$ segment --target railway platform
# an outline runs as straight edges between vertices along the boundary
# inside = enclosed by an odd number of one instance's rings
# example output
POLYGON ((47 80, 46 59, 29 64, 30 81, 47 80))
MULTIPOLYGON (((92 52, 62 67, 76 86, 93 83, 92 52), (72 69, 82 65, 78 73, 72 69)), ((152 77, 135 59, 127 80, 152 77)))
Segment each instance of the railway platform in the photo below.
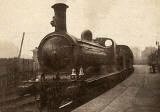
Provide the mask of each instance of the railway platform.
POLYGON ((150 73, 149 71, 149 67, 145 65, 135 65, 135 70, 133 74, 125 80, 113 88, 99 96, 83 105, 79 107, 72 111, 73 112, 160 112, 160 73, 150 73))

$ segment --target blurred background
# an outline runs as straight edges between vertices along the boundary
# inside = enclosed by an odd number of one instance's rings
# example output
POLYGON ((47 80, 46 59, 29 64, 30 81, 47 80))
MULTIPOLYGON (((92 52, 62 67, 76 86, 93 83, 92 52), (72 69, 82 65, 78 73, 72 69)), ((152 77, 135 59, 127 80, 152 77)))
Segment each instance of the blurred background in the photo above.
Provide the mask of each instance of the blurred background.
POLYGON ((51 7, 54 3, 59 2, 65 2, 70 6, 67 10, 67 29, 70 34, 72 34, 78 38, 80 38, 81 32, 86 29, 89 29, 93 32, 94 38, 104 36, 114 39, 118 44, 124 44, 130 46, 134 51, 134 55, 142 57, 143 53, 142 52, 147 48, 152 49, 148 51, 151 52, 156 48, 156 41, 160 41, 160 20, 160 5, 159 7, 160 1, 158 0, 86 0, 47 0, 49 1, 43 0, 24 0, 26 1, 18 0, 7 1, 5 0, 1 0, 0 5, 0 58, 9 57, 17 57, 22 37, 22 33, 25 32, 25 36, 24 41, 22 52, 22 58, 32 58, 32 50, 37 47, 42 38, 47 34, 54 31, 54 27, 51 27, 50 22, 55 13, 51 7))

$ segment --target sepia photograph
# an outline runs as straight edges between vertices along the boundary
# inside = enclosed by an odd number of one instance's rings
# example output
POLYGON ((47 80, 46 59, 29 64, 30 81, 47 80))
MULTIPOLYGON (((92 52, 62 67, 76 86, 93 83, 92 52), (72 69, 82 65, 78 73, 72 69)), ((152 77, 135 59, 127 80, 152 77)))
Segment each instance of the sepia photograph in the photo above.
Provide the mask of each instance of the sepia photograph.
POLYGON ((0 5, 0 92, 0 112, 160 112, 160 0, 1 0, 0 5))

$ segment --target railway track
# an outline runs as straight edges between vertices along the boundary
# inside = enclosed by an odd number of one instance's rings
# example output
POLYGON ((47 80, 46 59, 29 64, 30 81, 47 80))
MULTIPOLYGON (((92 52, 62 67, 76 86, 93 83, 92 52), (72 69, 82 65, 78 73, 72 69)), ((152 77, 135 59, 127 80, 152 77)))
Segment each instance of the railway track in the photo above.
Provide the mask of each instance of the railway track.
POLYGON ((15 112, 13 111, 17 112, 17 109, 24 107, 28 105, 31 105, 35 103, 34 97, 29 95, 25 96, 17 96, 16 93, 12 95, 7 97, 10 97, 5 99, 7 100, 4 100, 0 101, 0 108, 2 112, 10 112, 10 110, 13 112, 15 112))
MULTIPOLYGON (((106 79, 103 77, 97 77, 97 79, 93 81, 94 80, 88 80, 89 84, 88 83, 89 88, 91 87, 85 95, 79 98, 78 98, 74 101, 70 101, 66 102, 62 105, 59 108, 60 112, 69 112, 79 106, 93 99, 104 92, 113 87, 118 83, 126 78, 128 73, 124 71, 122 71, 120 72, 113 73, 111 74, 106 76, 106 79), (95 87, 94 85, 101 83, 99 82, 103 83, 103 80, 108 82, 102 86, 103 87, 99 86, 95 87), (100 79, 102 78, 102 80, 100 79), (105 90, 104 88, 105 86, 105 90), (96 81, 97 80, 99 81, 96 81), (96 91, 98 92, 95 92, 96 91)), ((39 112, 35 101, 35 97, 28 94, 29 95, 22 96, 18 96, 15 91, 12 90, 12 92, 8 92, 6 96, 5 94, 5 98, 2 98, 3 95, 0 95, 0 111, 3 112, 39 112)), ((43 111, 46 112, 48 111, 43 111)))

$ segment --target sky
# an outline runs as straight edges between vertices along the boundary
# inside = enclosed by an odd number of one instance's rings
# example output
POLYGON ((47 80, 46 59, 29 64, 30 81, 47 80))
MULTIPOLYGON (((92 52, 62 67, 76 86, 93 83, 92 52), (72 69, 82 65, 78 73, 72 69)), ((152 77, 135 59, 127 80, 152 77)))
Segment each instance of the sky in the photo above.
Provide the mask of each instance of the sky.
POLYGON ((80 38, 81 32, 89 28, 92 32, 94 37, 93 38, 105 36, 113 39, 119 44, 124 44, 130 46, 137 46, 141 49, 143 49, 147 46, 155 46, 155 42, 156 40, 160 41, 160 0, 1 0, 0 5, 0 57, 14 57, 18 55, 18 53, 22 37, 23 32, 25 32, 25 37, 22 52, 22 57, 27 58, 32 58, 32 50, 37 46, 38 46, 43 37, 49 33, 54 31, 54 28, 50 24, 51 19, 54 15, 54 11, 51 7, 54 3, 59 2, 64 2, 70 6, 67 10, 67 32, 79 38, 80 38))

